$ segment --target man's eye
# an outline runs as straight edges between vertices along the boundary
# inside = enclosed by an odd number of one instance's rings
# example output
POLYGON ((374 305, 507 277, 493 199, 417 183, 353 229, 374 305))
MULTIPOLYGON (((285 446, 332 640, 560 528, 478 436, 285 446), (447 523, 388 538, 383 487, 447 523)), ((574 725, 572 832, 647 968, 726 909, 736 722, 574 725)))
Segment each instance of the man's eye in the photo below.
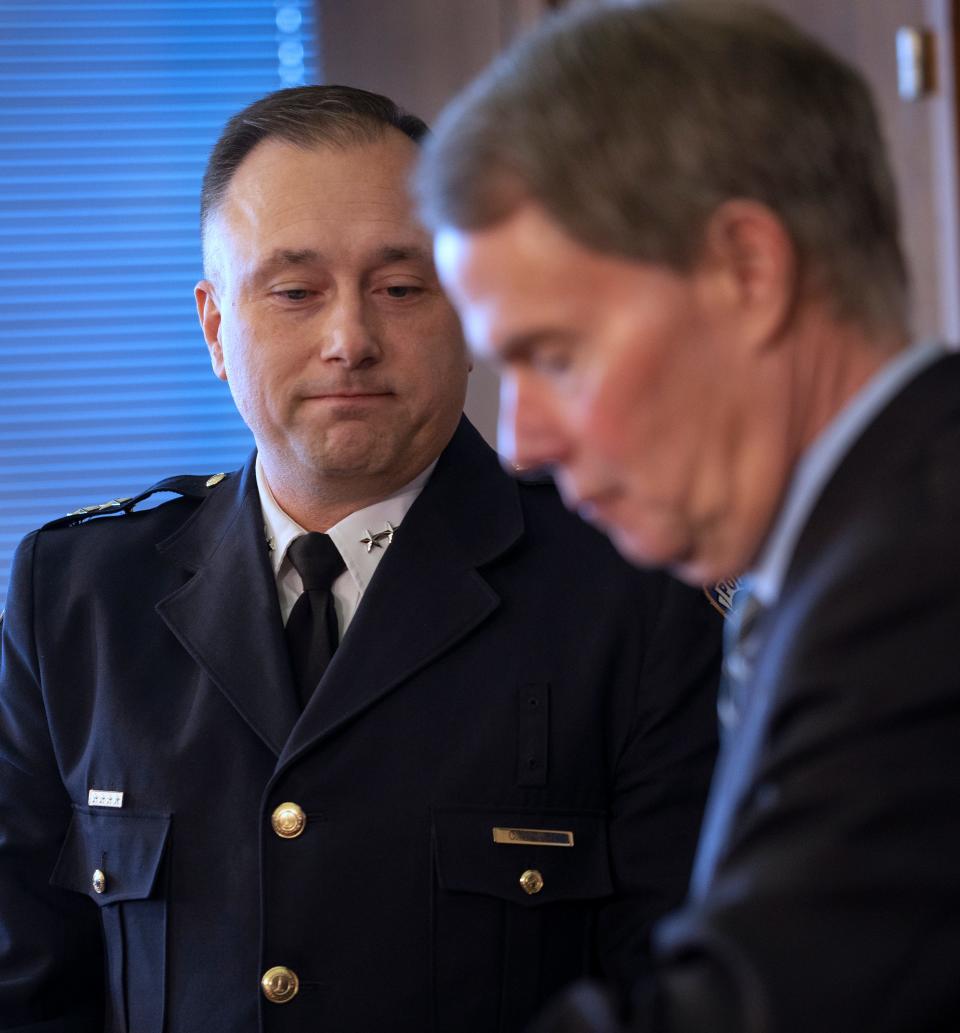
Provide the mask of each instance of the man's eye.
POLYGON ((535 352, 531 358, 531 365, 545 375, 557 376, 566 372, 572 366, 572 358, 568 350, 562 349, 545 348, 535 352))
POLYGON ((411 285, 393 285, 385 288, 385 293, 391 298, 401 300, 413 297, 423 292, 422 288, 411 285))
POLYGON ((274 295, 284 300, 295 302, 304 301, 310 296, 310 292, 305 288, 293 288, 289 289, 284 289, 273 291, 274 295))

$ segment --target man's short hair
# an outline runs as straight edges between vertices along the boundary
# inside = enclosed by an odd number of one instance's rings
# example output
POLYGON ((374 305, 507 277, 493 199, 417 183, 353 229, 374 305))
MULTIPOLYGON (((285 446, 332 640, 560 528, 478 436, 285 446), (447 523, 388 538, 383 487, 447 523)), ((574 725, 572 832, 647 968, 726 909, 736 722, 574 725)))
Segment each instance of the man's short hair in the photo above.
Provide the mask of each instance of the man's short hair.
POLYGON ((282 89, 262 97, 233 116, 226 124, 209 157, 202 184, 200 208, 201 234, 205 237, 210 216, 219 206, 235 173, 243 161, 260 142, 269 138, 276 138, 301 147, 324 145, 343 148, 377 141, 390 128, 397 129, 418 144, 429 131, 425 122, 402 108, 385 96, 354 87, 339 85, 309 85, 282 89))
POLYGON ((423 216, 432 228, 448 225, 472 232, 496 224, 533 199, 578 242, 599 251, 688 271, 697 259, 708 217, 724 201, 735 198, 759 201, 777 215, 795 244, 805 285, 830 301, 837 317, 876 327, 905 328, 908 279, 899 240, 896 193, 868 88, 857 72, 775 13, 750 4, 673 0, 667 3, 610 7, 559 16, 512 48, 445 110, 425 151, 416 182, 423 216))

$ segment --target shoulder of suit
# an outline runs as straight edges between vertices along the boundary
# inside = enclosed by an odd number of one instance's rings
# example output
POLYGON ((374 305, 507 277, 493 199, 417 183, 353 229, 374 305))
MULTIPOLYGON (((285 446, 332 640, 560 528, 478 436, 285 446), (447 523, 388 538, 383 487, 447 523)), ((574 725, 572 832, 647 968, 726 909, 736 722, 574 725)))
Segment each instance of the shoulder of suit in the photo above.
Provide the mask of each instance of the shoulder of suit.
POLYGON ((182 497, 202 500, 229 476, 223 472, 210 475, 181 475, 169 477, 157 482, 135 496, 116 498, 103 502, 84 506, 68 514, 45 523, 40 530, 74 526, 98 517, 129 514, 144 501, 157 494, 172 494, 182 497))

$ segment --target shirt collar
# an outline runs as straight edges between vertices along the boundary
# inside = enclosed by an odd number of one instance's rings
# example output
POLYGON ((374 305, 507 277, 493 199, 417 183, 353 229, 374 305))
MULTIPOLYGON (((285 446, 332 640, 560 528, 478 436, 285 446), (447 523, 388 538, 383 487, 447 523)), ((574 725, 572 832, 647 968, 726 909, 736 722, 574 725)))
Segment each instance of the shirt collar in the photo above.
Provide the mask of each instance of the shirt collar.
POLYGON ((946 346, 938 342, 927 342, 903 350, 883 366, 848 402, 806 450, 797 465, 780 509, 755 566, 746 577, 751 589, 763 604, 769 606, 777 599, 799 536, 814 505, 844 457, 872 420, 907 383, 946 352, 946 346))
MULTIPOLYGON (((383 537, 371 548, 360 540, 374 537, 387 529, 388 524, 395 529, 399 528, 409 509, 427 482, 436 464, 436 459, 413 480, 389 496, 371 505, 349 514, 327 531, 343 558, 349 572, 361 593, 365 591, 380 560, 389 546, 389 538, 383 537)), ((258 454, 255 466, 256 480, 264 523, 264 532, 270 552, 271 565, 275 576, 279 576, 289 547, 294 539, 304 534, 306 530, 280 507, 269 486, 258 454)))

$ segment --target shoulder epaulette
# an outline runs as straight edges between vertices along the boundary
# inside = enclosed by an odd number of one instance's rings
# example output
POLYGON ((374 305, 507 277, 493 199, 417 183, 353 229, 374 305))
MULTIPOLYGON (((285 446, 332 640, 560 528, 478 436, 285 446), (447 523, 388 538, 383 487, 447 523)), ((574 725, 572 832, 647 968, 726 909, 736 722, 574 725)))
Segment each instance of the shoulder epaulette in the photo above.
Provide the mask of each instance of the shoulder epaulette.
POLYGON ((139 494, 131 497, 116 498, 105 502, 82 507, 62 517, 50 521, 42 526, 41 530, 77 525, 91 518, 129 512, 146 499, 156 494, 168 493, 190 498, 202 499, 217 485, 225 479, 226 474, 221 472, 213 475, 183 475, 168 477, 158 482, 139 494))

